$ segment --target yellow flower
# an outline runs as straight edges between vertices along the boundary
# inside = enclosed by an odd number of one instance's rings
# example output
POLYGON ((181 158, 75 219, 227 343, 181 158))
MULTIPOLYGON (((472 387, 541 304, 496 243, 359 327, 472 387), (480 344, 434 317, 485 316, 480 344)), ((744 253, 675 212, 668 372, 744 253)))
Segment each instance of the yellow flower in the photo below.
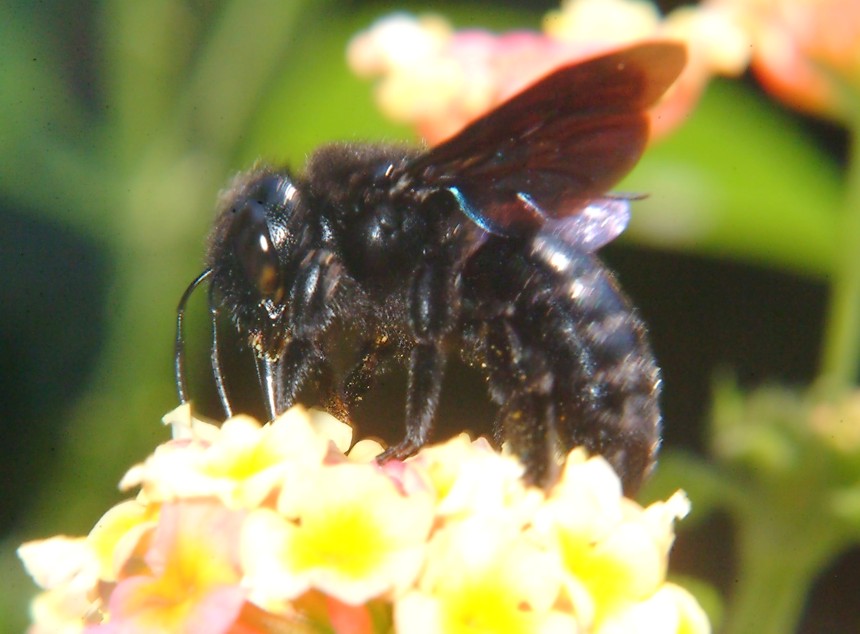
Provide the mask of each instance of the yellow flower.
POLYGON ((98 578, 99 566, 98 558, 86 539, 61 536, 56 536, 51 538, 26 542, 19 547, 17 552, 24 564, 27 571, 42 588, 53 589, 71 583, 86 587, 92 587, 98 578))
POLYGON ((87 540, 100 565, 99 578, 104 581, 115 581, 134 552, 144 534, 156 526, 159 508, 155 506, 148 506, 136 500, 129 500, 116 505, 104 514, 89 533, 87 540))
POLYGON ((34 624, 27 629, 27 634, 81 634, 87 624, 100 622, 98 605, 88 598, 88 594, 66 587, 42 592, 33 599, 30 608, 31 618, 34 624))
POLYGON ((87 539, 58 536, 47 539, 28 542, 19 547, 17 552, 30 576, 45 590, 35 598, 31 606, 31 614, 35 627, 30 630, 31 634, 54 632, 66 634, 81 632, 86 623, 100 621, 101 600, 97 592, 100 564, 97 556, 87 539))
POLYGON ((176 440, 195 440, 205 442, 215 441, 220 434, 220 427, 196 417, 192 411, 190 402, 177 407, 162 418, 162 423, 171 427, 172 437, 176 440))
POLYGON ((312 421, 303 408, 292 408, 270 424, 262 425, 248 416, 235 416, 224 422, 217 434, 207 430, 205 440, 180 440, 163 444, 143 463, 132 468, 119 484, 124 490, 139 485, 149 501, 168 501, 182 498, 212 496, 219 497, 229 508, 253 508, 263 502, 282 482, 288 471, 319 465, 330 451, 330 438, 322 435, 313 428, 312 421))
POLYGON ((422 634, 502 632, 519 633, 576 632, 576 621, 573 615, 553 609, 561 589, 562 573, 555 555, 527 538, 517 523, 501 522, 496 518, 480 515, 451 523, 435 533, 430 542, 426 567, 419 580, 418 587, 398 600, 395 606, 395 621, 398 631, 422 634))
POLYGON ((628 604, 610 615, 596 628, 595 634, 689 634, 710 632, 710 625, 705 614, 694 598, 685 590, 673 584, 666 583, 645 600, 628 604))
POLYGON ((537 531, 555 542, 563 566, 569 576, 568 583, 572 601, 589 621, 593 618, 596 625, 632 604, 650 600, 664 582, 669 552, 673 539, 673 521, 687 514, 689 503, 681 492, 665 503, 659 503, 644 509, 634 502, 621 496, 618 480, 607 463, 600 458, 587 459, 582 451, 574 451, 568 458, 561 482, 553 491, 536 522, 537 531))
POLYGON ((653 3, 643 0, 563 0, 561 9, 549 12, 544 20, 544 30, 554 38, 575 41, 594 41, 596 33, 610 43, 620 44, 652 36, 660 25, 661 17, 658 9, 653 3))
POLYGON ((123 479, 124 486, 141 485, 141 494, 107 511, 86 538, 59 537, 23 545, 18 551, 29 572, 45 591, 33 601, 33 631, 95 634, 168 632, 235 633, 346 631, 422 634, 483 632, 707 634, 707 621, 691 595, 664 581, 675 520, 689 509, 683 493, 644 509, 622 496, 619 479, 603 459, 572 451, 559 482, 548 492, 523 484, 522 467, 513 456, 496 453, 485 440, 461 436, 439 446, 423 448, 412 460, 376 464, 377 445, 368 445, 357 459, 344 456, 352 440, 350 429, 326 416, 295 408, 271 424, 262 425, 246 417, 233 417, 219 429, 180 410, 166 417, 177 433, 123 479))
POLYGON ((242 560, 246 575, 244 585, 250 588, 252 599, 265 606, 286 598, 294 598, 309 589, 318 589, 348 604, 358 604, 389 591, 402 589, 412 583, 423 561, 425 544, 433 519, 433 498, 425 492, 405 497, 390 478, 374 466, 345 463, 323 467, 285 485, 278 502, 278 512, 260 508, 249 517, 242 538, 242 560))
POLYGON ((512 455, 500 456, 483 437, 471 442, 467 434, 462 434, 445 443, 425 448, 410 461, 422 472, 426 473, 438 499, 436 513, 448 519, 469 515, 490 514, 503 515, 509 518, 515 514, 519 514, 523 525, 544 498, 540 490, 525 485, 522 479, 524 471, 522 464, 512 455))

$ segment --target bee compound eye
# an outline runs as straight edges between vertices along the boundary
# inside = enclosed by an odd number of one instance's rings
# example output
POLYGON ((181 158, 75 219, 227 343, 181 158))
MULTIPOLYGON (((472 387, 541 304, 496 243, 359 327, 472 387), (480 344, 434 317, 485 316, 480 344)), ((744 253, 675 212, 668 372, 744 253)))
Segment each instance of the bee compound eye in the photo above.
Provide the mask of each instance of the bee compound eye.
POLYGON ((270 235, 264 206, 259 201, 249 200, 239 208, 233 224, 232 246, 247 279, 252 282, 262 298, 279 300, 282 293, 281 279, 278 256, 270 235))

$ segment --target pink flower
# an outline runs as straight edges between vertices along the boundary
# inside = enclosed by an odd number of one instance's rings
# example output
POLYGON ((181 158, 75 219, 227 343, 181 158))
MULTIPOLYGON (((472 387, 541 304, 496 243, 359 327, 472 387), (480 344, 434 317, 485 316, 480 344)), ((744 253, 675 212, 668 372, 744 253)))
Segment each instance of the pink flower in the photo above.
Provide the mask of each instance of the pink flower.
POLYGON ((857 104, 848 94, 848 90, 857 91, 860 86, 860 4, 854 0, 713 0, 712 6, 735 11, 742 16, 754 46, 753 68, 764 87, 780 99, 800 110, 845 121, 857 104))
POLYGON ((731 12, 716 9, 676 11, 663 20, 651 3, 632 0, 574 0, 565 2, 562 8, 546 17, 544 33, 517 31, 498 35, 478 30, 454 31, 439 17, 413 18, 402 13, 385 19, 354 38, 348 49, 348 61, 355 72, 364 76, 379 76, 376 96, 382 110, 393 119, 409 123, 432 145, 442 141, 559 66, 570 64, 641 41, 667 39, 687 43, 690 62, 676 87, 652 113, 652 134, 663 134, 678 124, 694 105, 709 78, 715 73, 738 74, 745 68, 750 50, 744 33, 731 12))
POLYGON ((181 503, 164 505, 149 545, 138 564, 140 572, 119 581, 111 595, 109 605, 110 619, 108 623, 91 628, 92 633, 138 633, 179 632, 216 634, 229 631, 239 615, 247 592, 239 586, 241 575, 238 562, 238 535, 245 513, 230 511, 215 502, 185 501, 181 503))

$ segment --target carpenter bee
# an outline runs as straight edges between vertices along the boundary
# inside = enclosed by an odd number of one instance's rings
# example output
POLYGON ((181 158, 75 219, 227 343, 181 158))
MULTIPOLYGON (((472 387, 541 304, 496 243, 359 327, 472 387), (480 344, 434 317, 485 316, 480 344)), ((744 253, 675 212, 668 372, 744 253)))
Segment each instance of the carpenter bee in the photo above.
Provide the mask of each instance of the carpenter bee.
POLYGON ((404 439, 381 454, 380 460, 408 457, 425 444, 433 424, 449 349, 483 372, 491 400, 499 409, 493 426, 496 442, 507 442, 524 463, 528 480, 547 485, 557 476, 560 455, 577 445, 604 456, 619 473, 627 493, 635 490, 652 465, 660 441, 659 372, 643 324, 613 276, 593 253, 625 229, 631 197, 605 193, 640 159, 649 133, 646 112, 677 78, 686 60, 683 46, 651 42, 563 67, 544 77, 441 144, 424 151, 389 145, 335 144, 315 151, 299 175, 282 168, 258 167, 238 177, 223 199, 209 241, 206 270, 187 288, 177 310, 176 381, 181 402, 189 400, 183 368, 182 320, 188 296, 207 280, 212 327, 211 362, 219 397, 228 416, 232 410, 219 353, 217 314, 225 312, 252 349, 268 412, 273 417, 291 406, 309 378, 330 373, 332 355, 344 326, 359 334, 354 365, 331 382, 332 399, 347 411, 372 386, 380 368, 400 364, 408 371, 404 439))

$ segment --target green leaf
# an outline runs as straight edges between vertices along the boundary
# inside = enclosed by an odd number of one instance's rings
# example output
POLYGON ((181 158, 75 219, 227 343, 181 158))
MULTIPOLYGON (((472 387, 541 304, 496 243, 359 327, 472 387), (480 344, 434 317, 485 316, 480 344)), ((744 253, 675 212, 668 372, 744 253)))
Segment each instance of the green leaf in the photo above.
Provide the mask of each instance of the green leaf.
POLYGON ((655 472, 647 482, 639 498, 645 504, 666 499, 680 488, 686 492, 692 504, 692 511, 689 518, 684 521, 685 525, 703 520, 716 510, 725 508, 727 499, 733 498, 735 494, 726 478, 704 459, 689 453, 677 450, 667 450, 662 452, 655 472))
MULTIPOLYGON (((346 65, 346 47, 352 37, 392 11, 373 8, 358 12, 320 13, 305 15, 301 32, 296 33, 291 45, 290 54, 278 76, 272 79, 270 92, 253 123, 237 160, 237 169, 246 166, 259 157, 272 162, 287 162, 296 167, 301 167, 307 154, 321 144, 334 141, 415 142, 414 132, 410 128, 386 120, 375 105, 372 80, 357 78, 346 65)), ((472 26, 500 31, 528 26, 537 28, 538 13, 494 9, 481 12, 475 6, 447 5, 434 5, 433 12, 442 15, 458 28, 472 26)), ((400 8, 418 14, 427 13, 427 8, 419 4, 409 10, 408 6, 400 8)))
POLYGON ((630 233, 637 241, 660 247, 743 261, 825 277, 833 270, 837 215, 841 200, 841 178, 837 164, 801 130, 798 124, 773 104, 757 96, 737 82, 715 81, 687 123, 670 137, 648 150, 643 161, 625 185, 629 190, 650 193, 649 198, 636 204, 630 233))

